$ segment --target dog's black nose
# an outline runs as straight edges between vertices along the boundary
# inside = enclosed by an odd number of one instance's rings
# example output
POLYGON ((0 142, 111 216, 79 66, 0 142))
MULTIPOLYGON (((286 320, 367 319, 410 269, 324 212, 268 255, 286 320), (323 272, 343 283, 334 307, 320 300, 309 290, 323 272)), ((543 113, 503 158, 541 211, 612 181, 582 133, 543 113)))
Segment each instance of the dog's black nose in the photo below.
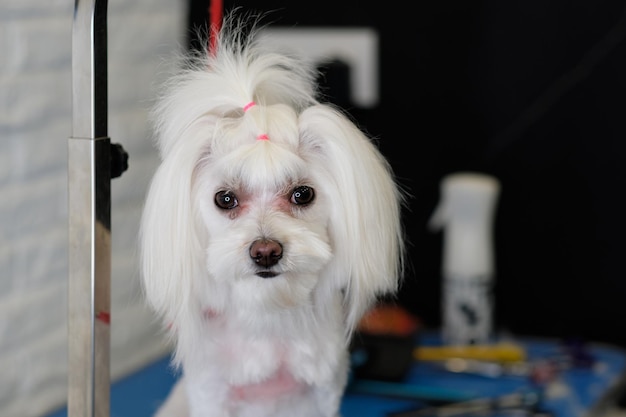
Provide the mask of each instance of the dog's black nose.
POLYGON ((283 255, 283 250, 282 246, 279 242, 269 239, 258 239, 252 243, 249 250, 250 256, 255 263, 261 267, 268 268, 276 265, 283 255))

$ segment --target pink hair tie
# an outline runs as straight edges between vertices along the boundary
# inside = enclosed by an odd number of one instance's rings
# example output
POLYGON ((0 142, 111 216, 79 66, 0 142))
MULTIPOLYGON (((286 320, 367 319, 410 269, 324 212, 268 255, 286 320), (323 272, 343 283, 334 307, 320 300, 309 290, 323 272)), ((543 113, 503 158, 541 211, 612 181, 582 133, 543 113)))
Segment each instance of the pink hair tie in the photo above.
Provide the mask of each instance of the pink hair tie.
POLYGON ((253 107, 256 103, 253 101, 250 102, 243 107, 243 111, 246 112, 249 108, 253 107))
POLYGON ((268 135, 264 134, 261 134, 257 136, 257 140, 265 140, 265 141, 269 140, 269 139, 268 135))

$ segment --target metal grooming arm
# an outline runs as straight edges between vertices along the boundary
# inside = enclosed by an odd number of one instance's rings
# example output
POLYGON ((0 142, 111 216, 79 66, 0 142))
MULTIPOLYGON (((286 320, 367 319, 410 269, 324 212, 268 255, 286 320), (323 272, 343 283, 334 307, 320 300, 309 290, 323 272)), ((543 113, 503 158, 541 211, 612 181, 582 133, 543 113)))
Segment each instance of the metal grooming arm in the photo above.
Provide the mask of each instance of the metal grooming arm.
POLYGON ((108 417, 110 413, 110 334, 111 208, 110 181, 127 169, 127 156, 121 146, 111 144, 107 131, 107 27, 106 22, 107 0, 75 0, 72 42, 72 86, 73 112, 72 135, 68 141, 69 264, 68 321, 68 417, 108 417))

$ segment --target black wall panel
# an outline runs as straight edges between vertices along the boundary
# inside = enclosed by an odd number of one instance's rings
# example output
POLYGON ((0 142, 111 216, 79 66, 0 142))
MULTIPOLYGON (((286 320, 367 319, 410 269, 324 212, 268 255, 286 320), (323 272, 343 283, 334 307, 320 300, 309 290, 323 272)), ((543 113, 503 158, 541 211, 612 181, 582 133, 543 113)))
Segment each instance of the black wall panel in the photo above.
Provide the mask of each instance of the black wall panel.
MULTIPOLYGON (((379 137, 381 149, 390 159, 403 185, 409 189, 413 197, 405 214, 412 266, 398 300, 421 318, 428 327, 440 325, 440 269, 442 236, 427 231, 426 224, 437 202, 439 180, 448 173, 464 170, 475 170, 495 175, 503 186, 496 219, 496 320, 499 329, 538 336, 575 337, 626 345, 626 197, 626 22, 624 1, 462 0, 419 1, 410 4, 348 1, 247 1, 224 1, 225 10, 240 5, 244 10, 268 12, 273 25, 296 26, 370 26, 380 31, 380 102, 374 109, 360 109, 345 100, 340 81, 333 88, 336 97, 372 135, 379 137)), ((206 21, 208 2, 191 1, 190 27, 206 21)))

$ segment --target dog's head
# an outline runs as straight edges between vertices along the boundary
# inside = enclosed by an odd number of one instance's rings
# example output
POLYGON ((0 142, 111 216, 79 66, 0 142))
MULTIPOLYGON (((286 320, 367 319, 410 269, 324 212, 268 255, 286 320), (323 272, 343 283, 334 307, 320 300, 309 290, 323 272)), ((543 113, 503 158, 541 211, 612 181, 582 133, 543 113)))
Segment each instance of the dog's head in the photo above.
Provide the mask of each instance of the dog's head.
POLYGON ((211 314, 257 314, 322 302, 324 298, 339 295, 344 299, 346 328, 349 333, 377 295, 395 291, 402 265, 401 195, 389 166, 376 147, 342 112, 315 99, 315 74, 305 61, 263 50, 254 37, 243 39, 236 25, 224 25, 215 54, 208 54, 174 77, 155 108, 157 139, 162 161, 154 177, 145 204, 141 230, 143 280, 147 299, 168 323, 177 323, 210 310, 211 314))

